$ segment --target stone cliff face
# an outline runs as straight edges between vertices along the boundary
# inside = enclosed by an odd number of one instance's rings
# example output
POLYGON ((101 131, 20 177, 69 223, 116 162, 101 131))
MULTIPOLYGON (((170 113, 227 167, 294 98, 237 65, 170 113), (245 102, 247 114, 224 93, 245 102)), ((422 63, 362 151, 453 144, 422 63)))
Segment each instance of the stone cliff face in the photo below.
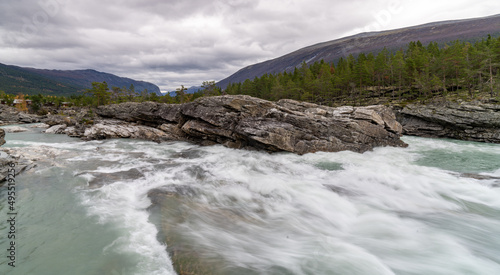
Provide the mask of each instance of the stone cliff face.
POLYGON ((403 134, 408 135, 427 137, 433 137, 450 138, 462 140, 495 143, 500 143, 500 105, 489 104, 476 102, 474 103, 470 102, 468 103, 452 103, 440 104, 418 105, 409 105, 397 112, 398 120, 402 125, 404 129, 403 134))
POLYGON ((181 105, 170 105, 150 102, 142 103, 126 103, 98 107, 95 112, 100 118, 91 125, 81 126, 57 125, 47 130, 48 132, 63 133, 88 139, 99 139, 120 137, 146 139, 157 141, 188 141, 203 145, 221 144, 233 148, 255 149, 273 152, 285 151, 300 154, 319 151, 335 152, 345 150, 364 152, 378 146, 407 146, 400 139, 402 131, 401 125, 395 120, 395 115, 389 108, 382 106, 332 108, 308 103, 286 100, 271 102, 247 96, 221 96, 203 98, 181 105))

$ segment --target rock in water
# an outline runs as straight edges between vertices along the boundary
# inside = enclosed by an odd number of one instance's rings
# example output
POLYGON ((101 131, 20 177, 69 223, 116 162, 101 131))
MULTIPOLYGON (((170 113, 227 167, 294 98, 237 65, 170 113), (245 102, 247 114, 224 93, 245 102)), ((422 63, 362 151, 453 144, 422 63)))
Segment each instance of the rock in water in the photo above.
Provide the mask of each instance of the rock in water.
MULTIPOLYGON (((402 128, 389 108, 382 106, 332 108, 291 100, 283 100, 272 102, 248 96, 237 95, 200 98, 192 102, 181 105, 173 105, 154 103, 128 103, 98 107, 96 113, 102 117, 143 124, 155 127, 168 134, 159 140, 176 140, 189 141, 204 145, 221 144, 233 148, 258 149, 272 152, 285 151, 300 154, 321 151, 333 152, 347 150, 363 152, 378 146, 407 146, 400 139, 402 128)), ((104 138, 106 131, 102 131, 98 138, 104 138)), ((108 137, 115 137, 121 135, 111 134, 108 137)), ((94 138, 94 134, 87 138, 94 138)))
POLYGON ((6 143, 5 138, 5 132, 4 130, 0 128, 0 146, 4 145, 6 143))
POLYGON ((404 134, 417 136, 439 138, 450 138, 470 141, 474 141, 494 143, 500 143, 500 105, 488 104, 476 102, 460 103, 455 103, 449 102, 444 104, 413 105, 409 105, 399 111, 398 118, 404 129, 404 134))
POLYGON ((181 129, 192 138, 207 140, 237 148, 255 148, 270 151, 286 151, 301 154, 319 151, 333 152, 347 150, 362 152, 369 150, 376 146, 407 146, 399 139, 402 129, 391 110, 383 106, 333 108, 291 100, 281 100, 275 103, 247 96, 223 96, 219 97, 202 98, 191 103, 184 104, 180 110, 186 121, 181 129))
POLYGON ((15 133, 26 132, 30 130, 28 129, 23 127, 17 126, 9 126, 4 128, 5 132, 10 133, 15 133))
MULTIPOLYGON (((31 161, 21 156, 15 156, 12 152, 13 150, 9 148, 0 148, 0 188, 2 185, 4 183, 13 172, 14 174, 12 177, 18 176, 17 175, 27 169, 31 169, 34 165, 31 161), (13 166, 16 168, 12 170, 13 166)), ((0 129, 0 147, 6 143, 5 138, 5 133, 4 129, 0 129)))
POLYGON ((89 140, 112 138, 129 138, 149 140, 157 142, 173 140, 169 134, 161 130, 147 126, 141 125, 133 125, 129 123, 125 123, 121 121, 115 120, 105 120, 97 123, 86 129, 83 135, 83 138, 89 140))

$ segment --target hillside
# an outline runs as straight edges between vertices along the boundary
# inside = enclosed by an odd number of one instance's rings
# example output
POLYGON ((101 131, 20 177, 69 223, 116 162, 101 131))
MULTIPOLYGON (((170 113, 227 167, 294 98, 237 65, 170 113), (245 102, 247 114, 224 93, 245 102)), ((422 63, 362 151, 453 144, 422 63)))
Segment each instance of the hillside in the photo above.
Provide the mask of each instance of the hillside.
POLYGON ((132 83, 134 86, 136 91, 140 92, 146 89, 151 93, 156 93, 157 95, 161 95, 159 87, 154 84, 148 82, 133 80, 133 79, 121 77, 111 74, 88 69, 86 70, 73 70, 69 71, 59 70, 45 70, 26 68, 27 70, 63 83, 68 83, 72 85, 87 88, 92 88, 91 82, 107 82, 110 88, 114 86, 119 87, 124 87, 128 88, 132 83))
POLYGON ((0 89, 7 93, 14 94, 22 93, 25 94, 36 94, 40 93, 46 95, 68 96, 91 87, 91 82, 107 82, 109 87, 129 87, 133 84, 136 91, 140 92, 146 89, 151 93, 155 93, 161 95, 160 89, 155 85, 151 83, 120 77, 112 74, 100 72, 93 70, 74 70, 70 71, 58 70, 46 70, 5 65, 0 63, 0 89))
POLYGON ((20 93, 27 94, 36 94, 40 93, 46 95, 69 95, 83 89, 83 87, 60 82, 43 76, 20 67, 5 65, 0 63, 0 90, 10 94, 16 94, 20 93))
POLYGON ((329 62, 335 62, 342 57, 346 57, 351 54, 355 55, 362 53, 378 52, 385 47, 390 50, 394 50, 403 47, 412 41, 421 41, 424 45, 432 41, 440 43, 444 43, 455 40, 472 41, 483 38, 489 34, 495 37, 500 35, 500 15, 471 19, 437 22, 411 27, 387 31, 364 33, 314 45, 296 51, 278 58, 249 66, 242 69, 225 79, 217 83, 218 86, 224 88, 230 83, 238 83, 246 80, 261 76, 267 73, 277 73, 285 71, 291 71, 303 62, 310 64, 322 60, 329 62))

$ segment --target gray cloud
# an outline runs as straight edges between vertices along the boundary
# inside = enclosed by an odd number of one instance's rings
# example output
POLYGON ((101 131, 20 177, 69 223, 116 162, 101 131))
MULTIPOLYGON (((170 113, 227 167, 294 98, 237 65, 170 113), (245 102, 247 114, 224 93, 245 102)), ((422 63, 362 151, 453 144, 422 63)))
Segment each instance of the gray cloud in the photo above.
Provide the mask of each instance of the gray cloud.
POLYGON ((172 90, 181 85, 198 85, 205 80, 221 80, 243 67, 258 62, 277 57, 303 47, 363 31, 375 31, 426 23, 431 21, 492 15, 500 12, 497 1, 477 1, 467 0, 441 1, 438 6, 435 1, 387 0, 366 1, 354 0, 311 0, 307 1, 291 0, 268 1, 244 0, 196 0, 192 1, 174 0, 165 1, 151 0, 136 1, 132 0, 84 1, 56 0, 19 0, 0 2, 0 63, 51 69, 83 69, 90 68, 140 80, 150 81, 160 86, 162 90, 172 90))

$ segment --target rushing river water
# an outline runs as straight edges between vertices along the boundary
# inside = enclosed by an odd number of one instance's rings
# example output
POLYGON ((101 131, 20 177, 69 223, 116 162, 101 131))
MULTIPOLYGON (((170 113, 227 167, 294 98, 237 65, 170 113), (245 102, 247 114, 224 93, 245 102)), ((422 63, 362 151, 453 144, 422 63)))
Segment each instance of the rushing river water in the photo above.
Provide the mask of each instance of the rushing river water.
POLYGON ((500 274, 500 149, 500 145, 408 137, 403 138, 410 146, 406 148, 380 148, 361 154, 351 152, 307 154, 303 156, 235 150, 219 146, 201 147, 185 143, 156 143, 133 140, 113 140, 85 142, 64 136, 40 134, 40 129, 22 133, 6 134, 7 146, 43 155, 37 167, 16 177, 15 267, 9 266, 9 215, 7 186, 0 187, 0 274, 56 275, 121 274, 176 274, 172 261, 178 261, 177 271, 197 270, 198 274, 333 274, 343 275, 412 274, 427 275, 448 274, 500 274))

